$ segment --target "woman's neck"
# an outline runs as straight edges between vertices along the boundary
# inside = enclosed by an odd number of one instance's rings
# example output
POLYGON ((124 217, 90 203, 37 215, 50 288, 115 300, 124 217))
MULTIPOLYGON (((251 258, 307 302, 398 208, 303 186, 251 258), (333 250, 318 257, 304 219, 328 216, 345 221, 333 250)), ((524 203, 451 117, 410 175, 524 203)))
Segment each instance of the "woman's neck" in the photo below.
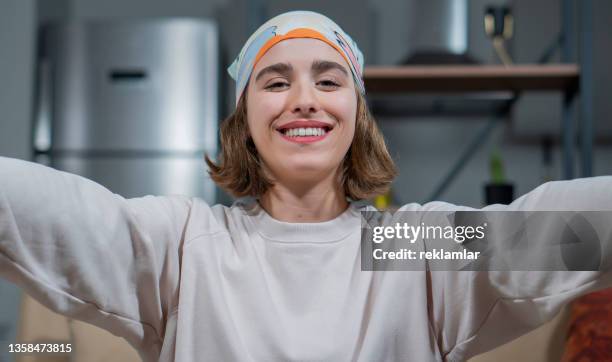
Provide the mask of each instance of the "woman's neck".
POLYGON ((328 221, 334 219, 344 212, 349 205, 343 190, 341 186, 332 186, 336 183, 328 182, 322 182, 310 187, 293 183, 287 183, 278 182, 259 198, 259 202, 262 208, 273 218, 280 221, 298 223, 311 223, 328 221))

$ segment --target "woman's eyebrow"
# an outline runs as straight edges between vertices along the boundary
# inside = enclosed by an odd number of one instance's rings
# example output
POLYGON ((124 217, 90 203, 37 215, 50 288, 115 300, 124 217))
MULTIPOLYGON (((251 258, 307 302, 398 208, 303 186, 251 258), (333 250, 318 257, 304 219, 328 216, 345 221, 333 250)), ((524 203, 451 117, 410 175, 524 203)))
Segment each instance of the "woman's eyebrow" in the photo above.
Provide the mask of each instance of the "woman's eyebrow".
POLYGON ((255 79, 256 82, 263 76, 268 73, 278 73, 282 75, 286 75, 292 71, 293 67, 288 63, 278 63, 271 65, 264 68, 258 73, 255 79))
POLYGON ((341 71, 345 76, 349 76, 347 70, 343 66, 338 63, 333 61, 319 60, 315 60, 312 64, 311 68, 314 74, 319 74, 331 69, 337 69, 341 71))

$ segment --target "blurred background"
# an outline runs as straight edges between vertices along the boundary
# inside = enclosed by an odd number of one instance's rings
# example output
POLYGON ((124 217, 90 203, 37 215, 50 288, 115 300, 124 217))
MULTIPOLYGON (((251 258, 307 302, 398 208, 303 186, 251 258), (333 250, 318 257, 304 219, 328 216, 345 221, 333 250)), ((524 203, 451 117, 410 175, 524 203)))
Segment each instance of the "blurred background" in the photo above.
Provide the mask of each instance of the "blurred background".
MULTIPOLYGON (((250 34, 266 20, 287 10, 314 10, 329 16, 356 40, 365 56, 367 99, 400 171, 390 193, 370 201, 382 208, 393 208, 411 202, 438 200, 475 207, 497 202, 508 203, 546 181, 612 174, 612 101, 611 42, 612 2, 605 0, 383 0, 287 1, 273 0, 0 0, 0 155, 31 160, 91 178, 127 198, 153 194, 190 194, 212 203, 232 204, 232 198, 217 188, 207 176, 202 154, 216 155, 219 149, 218 124, 234 110, 234 85, 226 70, 250 34)), ((4 281, 0 281, 0 341, 71 340, 77 347, 69 360, 83 361, 138 360, 135 353, 123 341, 107 333, 51 313, 4 281)), ((557 361, 563 352, 571 312, 566 310, 549 324, 477 361, 557 361)), ((12 361, 15 357, 2 350, 0 361, 12 361)), ((53 360, 21 357, 20 361, 53 360)))

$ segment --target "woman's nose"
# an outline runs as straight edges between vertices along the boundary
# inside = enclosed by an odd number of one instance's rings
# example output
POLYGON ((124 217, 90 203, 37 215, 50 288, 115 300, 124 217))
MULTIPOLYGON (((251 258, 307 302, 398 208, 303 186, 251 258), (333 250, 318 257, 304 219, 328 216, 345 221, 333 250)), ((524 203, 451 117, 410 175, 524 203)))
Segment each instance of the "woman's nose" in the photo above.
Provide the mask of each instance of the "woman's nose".
POLYGON ((294 113, 315 113, 319 111, 320 107, 319 101, 317 97, 316 91, 313 86, 305 82, 301 84, 295 84, 292 90, 293 93, 291 99, 291 108, 294 113))

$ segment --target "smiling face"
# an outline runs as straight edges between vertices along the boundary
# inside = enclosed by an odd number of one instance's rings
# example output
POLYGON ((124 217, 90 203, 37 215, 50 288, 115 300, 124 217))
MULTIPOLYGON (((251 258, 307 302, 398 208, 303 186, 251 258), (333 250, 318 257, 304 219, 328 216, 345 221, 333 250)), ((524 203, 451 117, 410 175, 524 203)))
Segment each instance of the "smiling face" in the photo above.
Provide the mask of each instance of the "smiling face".
POLYGON ((292 179, 309 180, 328 176, 338 170, 351 144, 354 135, 357 110, 357 98, 356 91, 349 67, 344 59, 334 48, 320 40, 307 38, 297 38, 282 41, 270 48, 258 62, 251 75, 247 89, 247 118, 249 131, 266 170, 274 180, 292 179))

